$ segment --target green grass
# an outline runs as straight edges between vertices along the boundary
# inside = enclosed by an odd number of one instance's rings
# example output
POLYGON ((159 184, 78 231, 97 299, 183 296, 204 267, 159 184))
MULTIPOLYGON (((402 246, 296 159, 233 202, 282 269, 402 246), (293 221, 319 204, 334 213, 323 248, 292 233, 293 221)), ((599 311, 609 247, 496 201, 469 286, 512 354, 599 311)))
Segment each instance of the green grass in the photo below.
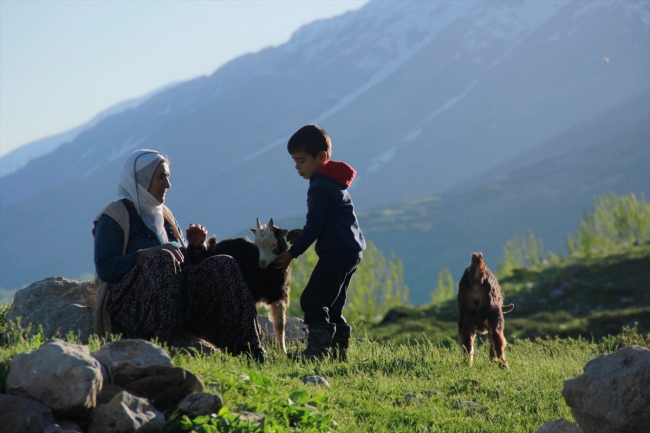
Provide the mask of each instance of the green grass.
MULTIPOLYGON (((621 248, 605 256, 567 259, 560 263, 518 270, 511 276, 500 281, 505 297, 505 303, 514 302, 515 310, 505 316, 505 330, 506 338, 573 337, 594 338, 598 340, 608 335, 615 335, 625 326, 631 327, 638 322, 638 331, 644 334, 650 332, 650 242, 640 245, 621 248), (565 284, 565 295, 558 300, 551 300, 550 293, 565 284), (585 269, 574 275, 567 272, 567 267, 577 264, 586 265, 585 269)), ((410 308, 400 307, 402 317, 397 320, 368 326, 368 333, 375 339, 405 341, 425 335, 431 339, 445 337, 455 339, 457 332, 456 303, 454 299, 443 303, 410 308)))
MULTIPOLYGON (((221 424, 221 431, 256 431, 254 426, 237 429, 234 412, 244 410, 259 412, 265 416, 267 431, 410 432, 533 432, 546 421, 562 418, 574 420, 561 395, 564 381, 580 374, 586 362, 602 353, 631 342, 649 343, 633 329, 628 329, 626 334, 597 343, 579 339, 553 339, 536 341, 514 339, 506 351, 512 369, 506 371, 499 368, 488 359, 487 345, 479 342, 473 368, 468 368, 459 349, 447 341, 413 340, 407 345, 394 342, 377 342, 369 339, 353 344, 349 362, 295 363, 284 357, 271 356, 267 364, 259 365, 244 358, 224 355, 199 356, 175 355, 174 365, 185 367, 202 377, 209 390, 222 395, 228 409, 220 418, 200 417, 196 423, 205 423, 200 428, 190 419, 177 417, 168 423, 168 431, 210 431, 211 424, 221 424), (302 384, 301 377, 313 374, 321 375, 330 382, 331 388, 302 384), (457 408, 458 401, 472 401, 481 406, 477 409, 457 408)), ((9 360, 18 353, 37 347, 44 342, 37 336, 19 339, 0 348, 2 366, 0 381, 4 384, 9 360)), ((99 347, 99 342, 93 341, 91 351, 99 347)))

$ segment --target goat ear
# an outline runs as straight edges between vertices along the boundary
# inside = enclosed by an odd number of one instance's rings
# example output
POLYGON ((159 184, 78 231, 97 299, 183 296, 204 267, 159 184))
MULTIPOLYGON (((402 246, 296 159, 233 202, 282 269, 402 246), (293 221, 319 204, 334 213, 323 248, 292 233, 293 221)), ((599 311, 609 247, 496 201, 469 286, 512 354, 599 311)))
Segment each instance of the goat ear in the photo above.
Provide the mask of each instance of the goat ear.
POLYGON ((257 229, 261 229, 261 225, 258 217, 257 219, 256 217, 257 229))
POLYGON ((272 228, 273 228, 274 224, 273 223, 273 219, 271 218, 267 227, 272 228))
POLYGON ((251 228, 250 231, 255 234, 257 230, 258 229, 251 228))
POLYGON ((289 231, 285 229, 281 229, 280 234, 281 237, 285 237, 288 232, 289 231))

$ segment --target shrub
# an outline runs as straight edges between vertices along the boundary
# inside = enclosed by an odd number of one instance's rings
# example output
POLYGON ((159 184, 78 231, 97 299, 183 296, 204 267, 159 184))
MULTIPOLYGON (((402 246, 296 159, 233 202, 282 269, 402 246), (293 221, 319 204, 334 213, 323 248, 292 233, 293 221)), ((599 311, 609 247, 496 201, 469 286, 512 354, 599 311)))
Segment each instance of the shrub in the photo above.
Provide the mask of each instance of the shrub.
POLYGON ((620 246, 626 246, 650 240, 650 205, 642 194, 639 200, 633 192, 623 196, 616 196, 611 191, 607 194, 594 199, 594 208, 593 212, 583 211, 583 221, 579 222, 578 231, 576 236, 569 234, 567 240, 567 249, 570 255, 589 256, 595 253, 605 252, 620 246))
MULTIPOLYGON (((382 252, 369 240, 360 265, 352 279, 348 289, 346 305, 344 311, 345 318, 352 323, 376 321, 390 309, 396 306, 408 304, 408 288, 403 281, 403 263, 393 253, 391 259, 387 259, 382 252)), ((302 316, 302 311, 300 307, 300 297, 318 260, 313 246, 292 263, 291 300, 289 315, 302 316)))
POLYGON ((435 305, 439 305, 448 301, 454 299, 456 292, 455 288, 455 284, 451 273, 449 269, 445 267, 439 272, 438 277, 438 284, 434 290, 430 293, 431 297, 431 302, 435 305))
POLYGON ((527 238, 516 235, 504 245, 504 257, 498 260, 498 265, 496 273, 498 278, 504 278, 513 274, 514 270, 541 265, 544 261, 544 254, 542 242, 540 238, 535 236, 533 232, 529 230, 529 234, 527 238))

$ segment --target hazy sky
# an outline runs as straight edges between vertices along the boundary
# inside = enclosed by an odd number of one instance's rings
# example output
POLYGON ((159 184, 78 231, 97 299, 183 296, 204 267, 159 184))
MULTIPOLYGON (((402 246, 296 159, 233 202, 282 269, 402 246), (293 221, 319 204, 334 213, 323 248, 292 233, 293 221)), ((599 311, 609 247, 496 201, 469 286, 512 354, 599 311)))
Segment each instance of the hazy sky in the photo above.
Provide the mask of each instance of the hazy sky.
POLYGON ((200 1, 58 1, 0 0, 0 156, 28 142, 67 130, 86 122, 101 111, 119 102, 143 95, 172 82, 210 74, 223 64, 242 54, 282 44, 301 26, 318 19, 327 18, 361 7, 368 0, 200 1))

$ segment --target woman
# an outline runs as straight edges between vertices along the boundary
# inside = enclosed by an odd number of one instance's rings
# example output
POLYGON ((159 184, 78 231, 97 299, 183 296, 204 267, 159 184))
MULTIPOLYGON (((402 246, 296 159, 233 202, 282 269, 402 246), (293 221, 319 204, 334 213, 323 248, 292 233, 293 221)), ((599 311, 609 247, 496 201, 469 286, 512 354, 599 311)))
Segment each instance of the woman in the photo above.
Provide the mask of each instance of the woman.
POLYGON ((150 150, 137 150, 128 157, 124 164, 118 190, 119 200, 108 205, 95 219, 94 236, 94 257, 97 275, 105 289, 98 290, 98 306, 105 292, 105 310, 110 318, 110 325, 120 330, 125 337, 149 339, 156 337, 162 341, 171 342, 185 332, 189 332, 233 354, 252 351, 253 356, 260 359, 264 354, 260 340, 260 332, 254 300, 235 261, 230 256, 216 256, 203 260, 207 231, 203 226, 191 224, 185 233, 189 244, 186 248, 177 223, 168 208, 163 205, 167 190, 171 188, 169 162, 160 153, 150 150))

